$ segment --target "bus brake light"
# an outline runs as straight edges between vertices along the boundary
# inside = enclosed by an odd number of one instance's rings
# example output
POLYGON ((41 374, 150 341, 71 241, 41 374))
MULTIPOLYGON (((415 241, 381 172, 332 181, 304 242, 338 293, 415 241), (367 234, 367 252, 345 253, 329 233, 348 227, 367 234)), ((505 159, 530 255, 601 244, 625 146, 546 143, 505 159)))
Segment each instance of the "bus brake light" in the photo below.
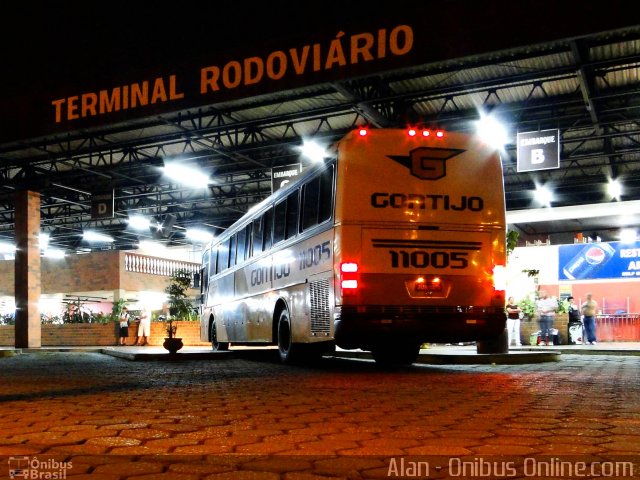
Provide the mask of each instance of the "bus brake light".
POLYGON ((493 269, 493 274, 494 290, 499 291, 505 291, 506 289, 507 278, 506 267, 503 265, 495 265, 493 269))
POLYGON ((358 264, 354 262, 345 262, 340 265, 341 276, 341 280, 340 285, 345 294, 349 291, 353 291, 358 288, 358 264))

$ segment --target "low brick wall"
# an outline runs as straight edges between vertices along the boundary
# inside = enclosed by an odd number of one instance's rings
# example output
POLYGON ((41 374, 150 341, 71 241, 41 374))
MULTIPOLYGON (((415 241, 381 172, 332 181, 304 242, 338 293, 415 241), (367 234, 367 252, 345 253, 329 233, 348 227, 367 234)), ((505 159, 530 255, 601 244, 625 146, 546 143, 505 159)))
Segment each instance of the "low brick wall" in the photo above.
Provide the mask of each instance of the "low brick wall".
MULTIPOLYGON (((537 317, 529 320, 521 320, 521 339, 523 345, 530 345, 530 336, 531 334, 540 330, 539 322, 537 317)), ((553 328, 558 329, 560 338, 560 344, 568 344, 568 332, 567 328, 568 322, 568 314, 556 314, 554 320, 553 328)))
MULTIPOLYGON (((177 326, 176 338, 182 338, 184 346, 211 346, 210 342, 200 342, 200 322, 184 321, 180 321, 172 323, 177 326)), ((149 340, 150 345, 159 345, 161 346, 166 336, 166 330, 165 332, 166 323, 160 322, 152 322, 151 327, 151 336, 149 340)), ((133 335, 134 340, 137 329, 137 322, 135 322, 135 328, 130 327, 130 336, 133 335)))
MULTIPOLYGON (((118 344, 118 329, 116 323, 100 324, 82 324, 41 325, 41 332, 42 346, 112 346, 118 344)), ((187 346, 209 346, 209 342, 200 342, 200 327, 199 322, 186 322, 173 322, 178 326, 177 337, 183 338, 183 344, 187 346)), ((151 327, 150 345, 161 346, 165 337, 165 322, 152 322, 151 327)), ((14 326, 1 325, 0 330, 0 346, 6 346, 11 347, 15 346, 15 331, 14 326)), ((128 345, 132 345, 136 338, 138 323, 133 321, 129 329, 128 345)))

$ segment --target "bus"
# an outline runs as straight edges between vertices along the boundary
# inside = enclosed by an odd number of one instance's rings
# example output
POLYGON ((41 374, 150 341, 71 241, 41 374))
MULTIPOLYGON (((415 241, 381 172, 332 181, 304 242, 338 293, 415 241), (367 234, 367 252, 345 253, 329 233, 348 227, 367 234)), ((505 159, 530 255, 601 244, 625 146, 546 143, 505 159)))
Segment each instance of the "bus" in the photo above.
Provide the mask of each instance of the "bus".
POLYGON ((323 162, 305 170, 298 179, 273 193, 229 227, 204 250, 201 274, 201 340, 211 342, 213 350, 228 350, 230 345, 277 346, 280 360, 285 363, 307 359, 339 349, 368 351, 379 364, 411 364, 417 359, 422 343, 484 342, 485 350, 502 348, 506 323, 505 298, 506 228, 503 174, 499 153, 475 135, 427 129, 378 129, 358 128, 337 141, 323 162))

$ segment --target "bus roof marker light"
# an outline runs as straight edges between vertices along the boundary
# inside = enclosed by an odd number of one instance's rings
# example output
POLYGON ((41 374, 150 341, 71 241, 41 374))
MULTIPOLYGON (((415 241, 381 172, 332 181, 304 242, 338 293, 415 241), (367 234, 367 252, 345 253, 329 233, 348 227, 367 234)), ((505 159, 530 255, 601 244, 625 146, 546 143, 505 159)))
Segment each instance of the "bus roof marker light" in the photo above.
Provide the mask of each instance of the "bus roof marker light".
POLYGON ((413 137, 415 137, 417 135, 417 131, 413 128, 409 128, 407 132, 408 136, 413 137))
POLYGON ((430 130, 426 129, 422 130, 422 136, 425 137, 429 137, 431 134, 430 130))
POLYGON ((437 130, 436 133, 436 137, 439 138, 444 138, 445 135, 443 130, 437 130))
POLYGON ((367 135, 368 134, 368 130, 365 128, 363 127, 358 129, 358 135, 363 137, 367 135))

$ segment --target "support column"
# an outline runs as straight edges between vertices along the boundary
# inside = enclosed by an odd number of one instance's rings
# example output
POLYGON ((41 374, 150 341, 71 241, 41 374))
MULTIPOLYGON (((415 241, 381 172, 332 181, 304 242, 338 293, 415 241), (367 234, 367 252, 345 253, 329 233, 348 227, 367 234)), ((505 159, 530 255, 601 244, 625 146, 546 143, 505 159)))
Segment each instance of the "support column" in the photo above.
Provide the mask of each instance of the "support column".
POLYGON ((41 290, 41 268, 39 238, 40 226, 40 196, 38 192, 24 190, 16 192, 15 213, 16 224, 15 233, 16 238, 15 271, 15 298, 16 310, 15 333, 15 348, 41 348, 41 324, 39 306, 41 290))

